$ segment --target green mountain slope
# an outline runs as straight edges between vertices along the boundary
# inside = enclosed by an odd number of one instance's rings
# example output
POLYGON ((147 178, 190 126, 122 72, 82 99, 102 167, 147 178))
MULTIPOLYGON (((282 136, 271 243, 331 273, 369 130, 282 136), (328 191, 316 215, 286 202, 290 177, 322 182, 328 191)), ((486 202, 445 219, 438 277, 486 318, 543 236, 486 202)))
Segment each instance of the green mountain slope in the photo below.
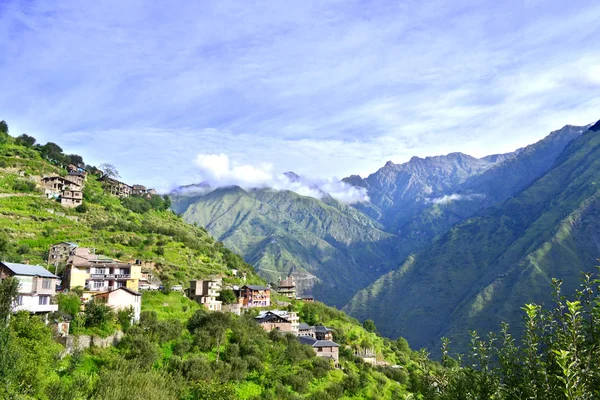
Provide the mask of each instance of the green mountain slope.
POLYGON ((184 195, 173 195, 173 208, 181 213, 186 221, 204 226, 214 236, 236 252, 243 254, 246 261, 254 265, 262 276, 274 281, 283 276, 293 273, 303 291, 312 291, 314 295, 330 304, 342 306, 359 289, 367 285, 400 261, 391 257, 394 241, 393 236, 380 230, 378 224, 356 210, 329 198, 322 200, 302 196, 290 191, 274 191, 266 189, 247 191, 238 187, 218 188, 208 194, 193 197, 184 195))
POLYGON ((372 285, 355 296, 345 309, 357 318, 373 318, 384 334, 392 336, 405 336, 413 346, 437 347, 441 336, 448 336, 459 342, 463 350, 466 340, 465 327, 484 331, 498 328, 500 321, 516 322, 520 317, 516 311, 526 302, 547 302, 551 277, 564 278, 564 290, 571 291, 578 285, 579 271, 592 269, 600 255, 600 220, 598 210, 600 191, 600 134, 590 129, 584 135, 570 143, 550 171, 515 197, 460 223, 420 253, 408 259, 401 268, 384 276, 372 285))

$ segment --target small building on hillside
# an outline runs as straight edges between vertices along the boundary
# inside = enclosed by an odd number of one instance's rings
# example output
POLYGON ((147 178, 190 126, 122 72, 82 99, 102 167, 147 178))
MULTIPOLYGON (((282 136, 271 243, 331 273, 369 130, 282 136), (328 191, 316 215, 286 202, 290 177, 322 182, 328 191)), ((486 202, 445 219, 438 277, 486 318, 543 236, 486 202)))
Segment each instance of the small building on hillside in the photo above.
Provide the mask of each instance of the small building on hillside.
POLYGON ((314 297, 311 295, 305 295, 298 298, 304 302, 310 303, 314 302, 314 297))
POLYGON ((279 280, 277 291, 280 294, 284 296, 292 299, 296 297, 296 285, 293 275, 286 278, 279 280))
POLYGON ((312 347, 318 357, 328 358, 331 359, 336 367, 339 365, 339 345, 333 341, 327 340, 318 340, 311 337, 305 336, 297 336, 300 343, 308 345, 312 347))
POLYGON ((142 295, 136 291, 121 286, 120 288, 107 292, 94 295, 93 300, 107 305, 111 307, 113 310, 118 311, 126 309, 130 307, 133 311, 133 315, 132 322, 138 322, 140 318, 142 299, 142 295))
POLYGON ((67 179, 79 185, 79 186, 83 186, 84 184, 85 179, 86 175, 84 173, 76 171, 72 171, 74 172, 69 172, 67 175, 67 179))
POLYGON ((222 281, 221 277, 216 279, 202 280, 194 280, 190 281, 190 288, 186 291, 189 298, 204 306, 211 311, 222 311, 222 302, 216 299, 220 296, 220 294, 222 287, 222 281))
POLYGON ((333 329, 328 328, 324 326, 310 326, 304 323, 299 324, 298 336, 302 336, 311 337, 317 340, 333 340, 333 329))
POLYGON ((66 265, 68 259, 74 249, 78 247, 78 243, 68 242, 61 242, 51 246, 49 252, 48 263, 56 268, 60 265, 66 265))
POLYGON ((259 285, 244 285, 240 290, 240 300, 242 305, 247 308, 258 307, 268 307, 271 305, 270 298, 270 289, 267 287, 259 285))
POLYGON ((291 333, 298 336, 299 319, 297 313, 277 310, 269 310, 267 311, 261 311, 257 317, 255 317, 256 322, 267 331, 276 330, 285 333, 291 333))
POLYGON ((63 190, 75 190, 82 191, 82 185, 78 184, 70 179, 56 175, 57 176, 47 176, 42 178, 42 184, 44 188, 45 193, 48 197, 55 196, 59 195, 63 190))
POLYGON ((104 189, 109 192, 109 193, 118 197, 129 197, 132 193, 132 187, 123 182, 117 180, 106 176, 102 176, 99 180, 103 185, 104 189))
POLYGON ((134 184, 133 186, 132 184, 132 194, 141 196, 147 193, 147 188, 143 185, 138 184, 134 184))
POLYGON ((15 277, 19 282, 19 287, 17 300, 13 307, 13 312, 22 311, 27 311, 31 313, 46 313, 53 312, 58 310, 58 304, 52 304, 52 299, 56 294, 56 288, 59 278, 41 266, 3 262, 0 262, 0 281, 10 277, 15 277))
POLYGON ((83 200, 83 192, 76 190, 62 190, 60 200, 62 206, 70 208, 76 207, 82 204, 83 200))

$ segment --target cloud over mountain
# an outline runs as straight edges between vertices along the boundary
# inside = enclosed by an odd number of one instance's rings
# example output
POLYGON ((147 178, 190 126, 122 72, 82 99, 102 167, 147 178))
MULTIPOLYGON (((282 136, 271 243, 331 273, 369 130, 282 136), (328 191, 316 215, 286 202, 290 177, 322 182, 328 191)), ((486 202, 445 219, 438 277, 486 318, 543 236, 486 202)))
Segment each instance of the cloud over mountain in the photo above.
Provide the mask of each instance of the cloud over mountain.
POLYGON ((328 195, 343 203, 351 204, 370 200, 365 189, 351 186, 335 178, 327 179, 307 179, 291 173, 276 173, 272 164, 268 163, 260 163, 255 165, 239 163, 231 160, 227 154, 221 153, 219 154, 198 154, 195 160, 195 165, 202 180, 212 187, 219 187, 236 185, 246 189, 261 188, 271 188, 275 190, 290 190, 302 195, 322 199, 328 195))

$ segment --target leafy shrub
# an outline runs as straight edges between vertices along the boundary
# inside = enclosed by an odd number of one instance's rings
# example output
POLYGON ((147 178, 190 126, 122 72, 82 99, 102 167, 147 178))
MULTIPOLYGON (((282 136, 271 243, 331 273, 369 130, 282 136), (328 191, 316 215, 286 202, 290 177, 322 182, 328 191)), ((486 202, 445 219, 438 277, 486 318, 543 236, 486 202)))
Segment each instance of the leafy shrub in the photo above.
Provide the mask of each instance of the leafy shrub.
POLYGON ((36 185, 34 182, 26 180, 20 179, 18 179, 13 182, 12 186, 12 190, 16 192, 24 192, 22 193, 34 192, 36 189, 36 185))

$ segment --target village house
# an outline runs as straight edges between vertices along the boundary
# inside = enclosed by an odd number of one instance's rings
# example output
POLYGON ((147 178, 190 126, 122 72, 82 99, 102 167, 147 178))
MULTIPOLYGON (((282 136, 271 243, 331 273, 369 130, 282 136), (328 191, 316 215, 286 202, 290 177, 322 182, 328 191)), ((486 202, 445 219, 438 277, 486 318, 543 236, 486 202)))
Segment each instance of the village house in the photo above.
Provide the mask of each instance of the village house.
POLYGON ((282 295, 289 298, 293 298, 292 299, 296 297, 296 284, 293 276, 290 276, 285 279, 280 279, 279 282, 277 292, 282 295))
POLYGON ((222 287, 222 281, 221 277, 216 279, 202 280, 194 280, 190 281, 190 287, 187 291, 187 296, 191 299, 202 305, 211 311, 222 311, 222 302, 216 299, 220 296, 220 294, 222 287))
POLYGON ((267 311, 261 311, 257 317, 255 317, 256 322, 267 331, 276 330, 285 333, 291 333, 298 336, 299 319, 296 312, 292 312, 276 310, 269 310, 267 311))
POLYGON ((298 336, 302 336, 311 337, 317 340, 333 340, 333 329, 328 328, 323 326, 310 326, 305 323, 300 323, 298 330, 298 336))
POLYGON ((114 290, 123 287, 133 290, 137 290, 141 276, 141 266, 122 262, 102 255, 94 254, 93 249, 78 247, 73 249, 68 259, 65 274, 65 288, 71 290, 77 287, 81 287, 87 292, 102 292, 114 290))
POLYGON ((48 259, 48 265, 51 265, 55 267, 55 272, 59 265, 66 265, 68 259, 74 249, 78 247, 77 243, 69 242, 63 242, 52 245, 50 248, 48 259))
POLYGON ((110 306, 113 310, 118 311, 130 308, 133 310, 132 322, 138 322, 140 319, 142 299, 142 295, 136 291, 125 287, 120 287, 120 288, 107 292, 94 295, 93 300, 110 306))
POLYGON ((244 285, 240 290, 240 300, 242 305, 247 308, 256 307, 269 307, 271 303, 270 300, 270 288, 259 285, 244 285))
POLYGON ((306 295, 298 298, 296 298, 302 300, 304 302, 310 303, 314 302, 314 297, 310 295, 306 295))
POLYGON ((76 190, 62 190, 60 200, 62 206, 70 208, 76 207, 82 204, 83 200, 83 192, 76 190))
MULTIPOLYGON (((160 281, 155 279, 153 274, 150 270, 146 270, 142 269, 141 272, 141 277, 139 281, 138 288, 140 290, 158 290, 160 286, 160 281)), ((140 265, 137 262, 136 265, 140 265)))
POLYGON ((138 184, 134 184, 133 186, 132 184, 132 194, 141 196, 147 193, 147 188, 143 185, 138 184))
POLYGON ((327 358, 333 360, 335 366, 337 367, 339 364, 339 345, 331 340, 318 340, 308 336, 298 336, 298 340, 303 344, 311 346, 314 350, 317 356, 327 358))
POLYGON ((42 178, 42 183, 44 187, 45 194, 50 197, 59 195, 62 191, 67 190, 75 190, 82 191, 82 186, 71 180, 67 178, 59 176, 47 176, 42 178))
POLYGON ((69 172, 67 175, 67 179, 81 186, 83 186, 85 181, 85 174, 80 172, 74 171, 76 172, 69 172))
POLYGON ((129 197, 132 193, 132 187, 124 183, 112 178, 104 176, 98 180, 103 183, 105 190, 106 190, 113 195, 120 197, 129 197))
POLYGON ((69 164, 66 169, 70 173, 78 172, 79 173, 85 174, 86 172, 86 171, 83 165, 81 165, 69 164))
POLYGON ((52 299, 56 294, 56 287, 59 278, 41 266, 3 262, 0 262, 0 281, 10 277, 15 277, 19 282, 18 298, 13 306, 13 312, 25 310, 31 313, 46 313, 53 312, 58 310, 58 305, 52 303, 52 299))

